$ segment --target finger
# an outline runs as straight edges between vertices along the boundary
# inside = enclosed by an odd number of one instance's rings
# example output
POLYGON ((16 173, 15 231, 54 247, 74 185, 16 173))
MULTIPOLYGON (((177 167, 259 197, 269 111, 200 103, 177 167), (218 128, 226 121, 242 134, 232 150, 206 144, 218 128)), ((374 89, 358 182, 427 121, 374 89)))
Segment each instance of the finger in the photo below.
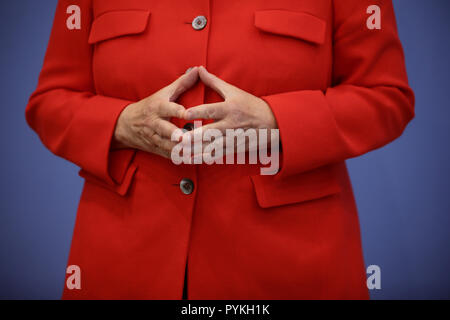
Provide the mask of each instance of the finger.
POLYGON ((235 150, 235 147, 231 148, 225 146, 227 140, 221 137, 208 144, 203 146, 203 152, 199 154, 194 154, 191 158, 197 158, 208 159, 207 163, 213 163, 217 161, 230 154, 234 154, 235 150))
POLYGON ((212 150, 223 149, 223 155, 233 154, 237 151, 239 147, 243 145, 244 151, 247 143, 242 143, 238 140, 237 144, 235 141, 228 141, 228 140, 225 136, 221 136, 213 141, 213 142, 209 143, 210 148, 208 149, 212 150))
POLYGON ((210 119, 219 120, 225 118, 227 112, 226 103, 220 102, 221 103, 216 103, 200 105, 189 109, 185 112, 184 117, 185 120, 204 119, 210 119))
POLYGON ((142 142, 138 144, 136 148, 145 152, 156 154, 165 158, 169 158, 170 157, 170 153, 167 151, 165 151, 155 146, 151 143, 145 140, 142 140, 142 142))
POLYGON ((157 149, 154 144, 150 141, 149 140, 147 135, 142 131, 141 133, 134 142, 134 148, 146 152, 151 153, 155 153, 155 152, 157 149))
POLYGON ((158 115, 163 118, 168 118, 172 117, 179 118, 183 118, 186 110, 183 106, 174 102, 163 102, 159 104, 158 109, 158 115))
POLYGON ((169 101, 175 101, 185 92, 194 86, 197 82, 199 78, 199 67, 194 67, 188 72, 180 77, 168 86, 169 101))
MULTIPOLYGON (((203 141, 203 154, 209 154, 209 156, 214 156, 211 154, 206 152, 206 150, 217 150, 223 148, 223 155, 233 154, 233 153, 257 151, 258 149, 258 143, 257 139, 252 139, 251 136, 248 136, 247 132, 243 130, 238 130, 240 131, 235 132, 231 141, 228 136, 222 135, 211 142, 207 142, 204 138, 203 141), (210 146, 207 148, 205 147, 210 146)), ((194 156, 198 156, 195 153, 194 156)))
POLYGON ((140 150, 158 155, 164 158, 170 159, 171 153, 171 152, 161 149, 157 147, 152 144, 147 144, 149 143, 145 142, 140 150))
POLYGON ((172 149, 178 144, 168 139, 162 137, 156 134, 157 135, 152 136, 152 141, 156 147, 164 151, 164 152, 168 152, 170 154, 172 150, 172 149))
POLYGON ((164 138, 171 139, 172 136, 175 131, 179 129, 179 128, 172 123, 168 121, 161 119, 157 120, 156 120, 152 126, 152 129, 157 132, 158 135, 164 138))
POLYGON ((149 146, 155 148, 160 149, 165 152, 169 152, 170 153, 172 149, 177 143, 172 141, 169 139, 161 137, 159 134, 152 130, 148 128, 144 128, 144 139, 149 146))
POLYGON ((182 140, 184 142, 190 142, 194 141, 194 137, 196 137, 200 136, 203 141, 203 136, 207 130, 219 130, 223 136, 227 128, 227 124, 223 121, 219 121, 219 122, 212 123, 201 127, 189 132, 187 132, 183 135, 182 140))
POLYGON ((197 156, 203 154, 211 154, 211 152, 209 151, 215 150, 213 151, 221 150, 223 154, 225 154, 226 144, 226 140, 222 137, 224 136, 220 136, 211 141, 202 140, 202 149, 195 150, 191 150, 193 151, 193 156, 197 156))
POLYGON ((233 86, 216 76, 210 73, 203 66, 198 68, 198 74, 202 82, 207 86, 216 92, 225 100, 230 90, 233 86))

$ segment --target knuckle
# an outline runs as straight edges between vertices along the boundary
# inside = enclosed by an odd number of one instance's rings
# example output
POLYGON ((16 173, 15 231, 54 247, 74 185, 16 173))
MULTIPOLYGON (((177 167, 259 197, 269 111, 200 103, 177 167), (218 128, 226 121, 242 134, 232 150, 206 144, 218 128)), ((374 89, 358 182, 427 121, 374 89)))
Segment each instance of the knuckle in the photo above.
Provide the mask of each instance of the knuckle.
POLYGON ((158 145, 160 143, 160 139, 157 133, 155 131, 150 137, 150 141, 156 145, 158 145))
POLYGON ((159 113, 161 110, 163 102, 163 100, 159 98, 156 99, 155 98, 152 104, 152 110, 156 112, 157 113, 159 113))
POLYGON ((153 131, 154 129, 155 134, 158 133, 160 134, 161 130, 161 125, 159 121, 154 121, 152 125, 153 131))
POLYGON ((207 107, 206 112, 207 117, 211 119, 214 118, 214 117, 216 113, 215 109, 213 108, 208 108, 207 107))
POLYGON ((181 117, 185 111, 185 108, 182 106, 178 106, 178 113, 181 117))
POLYGON ((145 138, 145 137, 147 134, 146 130, 144 128, 140 127, 141 128, 138 128, 136 132, 137 136, 141 138, 145 138))

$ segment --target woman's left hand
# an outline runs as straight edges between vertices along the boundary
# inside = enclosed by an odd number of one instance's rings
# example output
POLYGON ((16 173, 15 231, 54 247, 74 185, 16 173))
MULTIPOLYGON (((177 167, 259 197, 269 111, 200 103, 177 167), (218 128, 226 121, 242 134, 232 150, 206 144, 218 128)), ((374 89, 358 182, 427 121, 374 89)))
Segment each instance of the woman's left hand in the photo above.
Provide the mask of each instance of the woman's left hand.
MULTIPOLYGON (((222 102, 200 105, 189 109, 185 111, 184 118, 189 121, 197 119, 213 119, 215 122, 203 126, 185 134, 182 141, 188 141, 193 142, 195 136, 200 136, 204 138, 206 130, 219 130, 223 136, 211 142, 209 139, 202 139, 203 149, 199 151, 205 156, 205 147, 208 145, 219 148, 223 147, 223 153, 217 155, 207 154, 208 157, 216 158, 239 151, 238 145, 227 146, 225 135, 227 129, 242 129, 234 133, 239 140, 240 135, 244 137, 249 129, 256 129, 257 141, 248 142, 245 139, 240 141, 245 143, 244 149, 246 151, 258 149, 260 141, 259 139, 260 129, 266 129, 268 134, 264 140, 267 148, 271 143, 272 139, 278 139, 278 135, 272 136, 271 129, 278 129, 278 125, 270 107, 264 100, 234 86, 228 83, 207 71, 204 67, 199 67, 199 77, 204 84, 218 93, 225 100, 222 102)), ((197 157, 201 155, 196 153, 196 148, 192 157, 197 157)), ((209 148, 210 151, 216 148, 209 148)))
POLYGON ((199 76, 202 82, 207 86, 218 93, 225 101, 221 102, 201 105, 188 109, 185 113, 185 120, 206 119, 211 119, 216 121, 202 127, 203 130, 212 129, 217 129, 224 133, 226 129, 277 129, 277 122, 269 106, 264 100, 234 86, 230 84, 210 73, 203 67, 199 67, 199 76))

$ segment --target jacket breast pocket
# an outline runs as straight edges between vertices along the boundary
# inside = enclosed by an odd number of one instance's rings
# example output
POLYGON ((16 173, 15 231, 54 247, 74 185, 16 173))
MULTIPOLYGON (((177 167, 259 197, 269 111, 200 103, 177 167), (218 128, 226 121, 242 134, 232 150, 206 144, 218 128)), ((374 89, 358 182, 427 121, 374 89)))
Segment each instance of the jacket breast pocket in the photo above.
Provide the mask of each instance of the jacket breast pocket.
POLYGON ((341 186, 338 177, 337 167, 333 165, 329 165, 307 172, 278 179, 277 176, 265 176, 259 175, 251 176, 258 204, 263 208, 268 208, 305 202, 324 198, 341 193, 341 186))
POLYGON ((285 36, 309 42, 313 44, 321 45, 325 42, 327 22, 320 18, 304 12, 298 12, 283 10, 261 10, 255 12, 254 26, 263 32, 275 35, 285 36))
POLYGON ((150 17, 150 12, 145 10, 122 10, 120 11, 112 11, 104 13, 95 18, 92 24, 90 34, 88 40, 89 44, 95 44, 107 40, 125 36, 129 36, 141 34, 147 29, 150 17))
POLYGON ((123 100, 136 101, 142 99, 142 95, 139 91, 139 83, 142 83, 143 79, 148 79, 148 63, 146 59, 145 53, 148 48, 148 40, 151 19, 151 13, 147 10, 117 10, 103 13, 96 17, 92 23, 88 43, 94 46, 92 62, 93 78, 96 91, 98 94, 125 99, 123 100))

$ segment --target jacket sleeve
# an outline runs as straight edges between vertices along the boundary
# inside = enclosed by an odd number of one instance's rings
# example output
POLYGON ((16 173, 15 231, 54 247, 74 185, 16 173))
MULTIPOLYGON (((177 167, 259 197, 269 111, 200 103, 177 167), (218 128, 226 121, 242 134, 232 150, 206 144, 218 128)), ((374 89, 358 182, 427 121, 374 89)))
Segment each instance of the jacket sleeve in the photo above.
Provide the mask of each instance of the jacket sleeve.
POLYGON ((282 177, 311 170, 329 164, 346 160, 363 154, 387 144, 401 135, 406 126, 414 118, 414 95, 408 84, 402 47, 398 36, 392 0, 334 0, 333 37, 333 64, 332 85, 325 92, 318 90, 289 92, 263 97, 270 106, 278 122, 282 146, 282 166, 278 176, 282 177), (369 16, 366 9, 371 5, 378 5, 381 10, 381 29, 368 30, 366 23, 369 16))
POLYGON ((71 15, 67 8, 72 5, 74 1, 59 0, 57 7, 52 31, 37 89, 32 95, 26 110, 26 119, 31 128, 37 132, 43 143, 51 152, 72 162, 79 166, 89 174, 112 186, 118 184, 134 153, 130 150, 110 151, 110 145, 114 133, 116 122, 120 114, 131 102, 120 99, 95 94, 92 71, 92 62, 93 48, 87 43, 92 19, 92 0, 75 1, 81 10, 81 29, 69 30, 65 22, 71 15))

